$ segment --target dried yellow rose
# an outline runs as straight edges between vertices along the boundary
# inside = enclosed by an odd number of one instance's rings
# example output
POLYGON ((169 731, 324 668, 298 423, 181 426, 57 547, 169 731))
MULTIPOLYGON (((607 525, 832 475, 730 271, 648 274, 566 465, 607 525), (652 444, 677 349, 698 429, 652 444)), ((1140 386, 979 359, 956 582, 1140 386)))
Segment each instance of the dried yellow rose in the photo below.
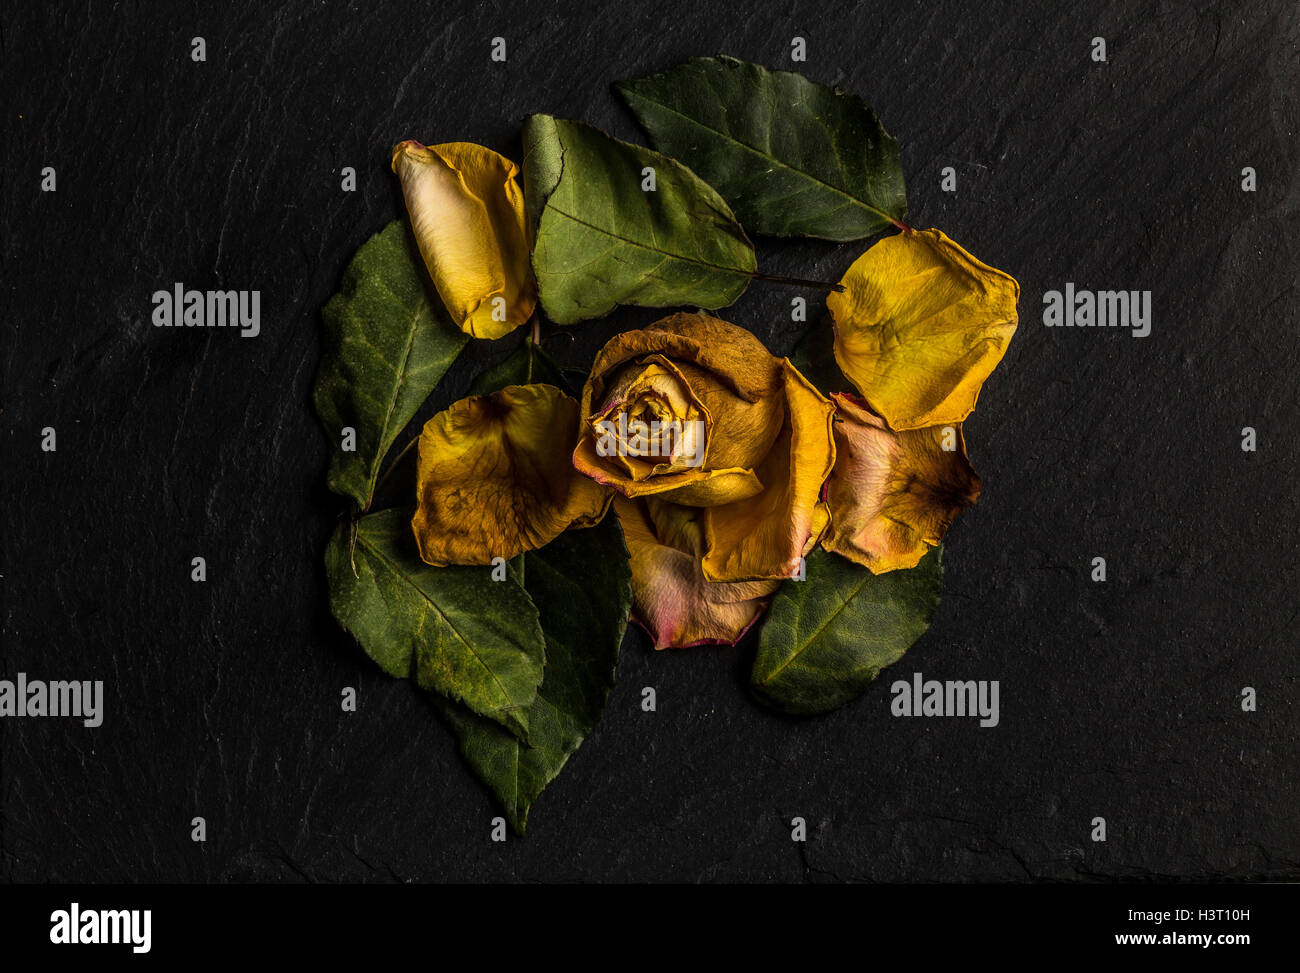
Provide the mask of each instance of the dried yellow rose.
POLYGON ((642 329, 616 335, 600 350, 583 391, 584 430, 572 459, 578 470, 629 499, 649 497, 700 510, 702 576, 712 582, 737 582, 791 577, 801 557, 821 535, 828 517, 819 493, 835 459, 830 427, 833 408, 786 359, 775 358, 750 332, 708 315, 678 313, 642 329))

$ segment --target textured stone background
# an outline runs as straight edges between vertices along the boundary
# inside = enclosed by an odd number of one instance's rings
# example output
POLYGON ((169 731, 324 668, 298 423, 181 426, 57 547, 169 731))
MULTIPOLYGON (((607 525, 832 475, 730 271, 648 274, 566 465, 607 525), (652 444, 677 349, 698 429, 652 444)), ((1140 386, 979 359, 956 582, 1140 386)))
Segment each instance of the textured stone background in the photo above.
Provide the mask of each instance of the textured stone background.
MULTIPOLYGON (((1297 24, 1294 4, 881 3, 579 3, 562 13, 548 2, 46 5, 26 0, 3 10, 3 329, 2 677, 105 679, 107 720, 95 731, 70 720, 0 720, 0 878, 15 880, 970 880, 1300 877, 1300 760, 1297 756, 1297 233, 1297 24), (808 38, 806 75, 862 93, 901 142, 914 226, 936 226, 1022 283, 1022 327, 966 430, 985 494, 950 533, 945 598, 931 631, 891 674, 1001 680, 1002 723, 890 718, 888 679, 836 715, 799 723, 761 711, 743 689, 751 646, 654 655, 640 631, 629 635, 606 719, 535 807, 527 839, 490 843, 491 798, 460 762, 449 734, 414 688, 383 676, 330 619, 320 558, 337 504, 322 486, 327 446, 308 401, 319 352, 319 312, 355 247, 402 211, 386 155, 396 138, 479 141, 518 158, 520 117, 538 110, 589 120, 624 138, 642 139, 607 84, 719 51, 786 68, 793 35, 808 38), (262 291, 262 336, 152 328, 149 294, 172 283, 262 291), (1153 334, 1043 328, 1041 294, 1070 280, 1086 288, 1153 290, 1153 334), (339 690, 359 686, 360 712, 340 714, 339 690), (806 816, 811 840, 792 845, 787 820, 806 816), (188 580, 192 556, 208 558, 208 584, 188 580), (508 63, 489 62, 492 36, 508 38, 508 63), (338 169, 356 166, 358 192, 340 192, 338 169), (43 165, 57 167, 57 193, 38 192, 43 165), (942 166, 960 174, 955 196, 938 191, 942 166), (1093 556, 1108 558, 1110 581, 1088 580, 1093 556), (207 817, 207 844, 189 841, 192 816, 207 817), (658 688, 659 712, 639 711, 644 685, 658 688), (1257 687, 1259 712, 1241 713, 1239 691, 1257 687), (1109 842, 1088 840, 1095 815, 1108 819, 1109 842), (58 428, 58 453, 38 449, 45 425, 58 428), (1107 38, 1109 63, 1088 59, 1095 35, 1107 38), (1239 191, 1244 165, 1258 170, 1258 193, 1239 191), (1239 449, 1244 425, 1258 429, 1258 453, 1239 449), (192 36, 206 37, 207 63, 191 63, 192 36)), ((866 244, 760 243, 760 265, 774 272, 836 279, 866 244)), ((727 315, 785 353, 796 339, 787 289, 755 285, 727 315)), ((585 365, 607 336, 656 315, 628 311, 550 342, 565 364, 585 365)), ((463 359, 431 407, 459 398, 478 368, 508 353, 510 339, 463 359)))

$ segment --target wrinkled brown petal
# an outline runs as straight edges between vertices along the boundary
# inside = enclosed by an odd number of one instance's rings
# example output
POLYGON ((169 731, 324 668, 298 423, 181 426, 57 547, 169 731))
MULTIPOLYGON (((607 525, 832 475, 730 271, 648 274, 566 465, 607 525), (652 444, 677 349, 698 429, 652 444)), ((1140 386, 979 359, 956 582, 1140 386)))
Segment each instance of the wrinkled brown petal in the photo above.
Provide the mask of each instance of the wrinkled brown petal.
POLYGON ((430 419, 420 436, 416 511, 412 525, 422 559, 431 565, 487 565, 497 556, 507 559, 544 545, 571 526, 584 527, 598 522, 608 506, 610 495, 599 484, 575 471, 569 459, 579 431, 578 402, 551 385, 510 386, 490 395, 465 398, 430 419))

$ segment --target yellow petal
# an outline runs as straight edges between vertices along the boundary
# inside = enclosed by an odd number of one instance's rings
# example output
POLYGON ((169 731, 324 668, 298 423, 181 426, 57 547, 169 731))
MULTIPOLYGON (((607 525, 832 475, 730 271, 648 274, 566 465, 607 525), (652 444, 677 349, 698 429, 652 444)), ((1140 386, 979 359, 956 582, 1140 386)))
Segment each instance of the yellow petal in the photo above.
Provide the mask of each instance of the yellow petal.
POLYGON ((836 330, 834 349, 837 362, 874 411, 896 431, 961 422, 973 411, 982 384, 1002 357, 1016 328, 1019 285, 1013 278, 978 261, 938 230, 905 232, 879 241, 856 260, 841 281, 846 291, 829 295, 827 302, 836 330))
POLYGON ((486 565, 499 556, 507 559, 544 545, 571 526, 582 527, 598 523, 608 506, 610 493, 573 469, 570 459, 579 428, 578 403, 553 386, 536 384, 508 387, 490 395, 463 399, 429 420, 420 436, 416 511, 412 525, 422 560, 436 566, 455 564, 486 565))
POLYGON ((833 395, 837 413, 835 425, 836 461, 826 489, 832 521, 822 546, 878 573, 915 567, 929 548, 938 544, 960 510, 976 503, 981 485, 967 457, 960 425, 938 426, 895 433, 853 396, 833 395))
POLYGON ((426 147, 410 139, 393 147, 392 168, 399 178, 416 241, 438 293, 455 323, 472 337, 492 339, 504 336, 528 320, 536 304, 536 285, 531 268, 524 221, 524 201, 515 164, 497 153, 473 143, 450 143, 426 147))
POLYGON ((732 504, 705 508, 707 552, 702 560, 703 575, 711 581, 726 582, 793 577, 800 558, 817 542, 827 522, 827 512, 819 496, 834 463, 835 448, 830 430, 835 408, 786 360, 781 361, 787 415, 775 442, 756 472, 765 489, 759 494, 732 504))
POLYGON ((687 647, 704 644, 734 644, 762 614, 779 582, 712 583, 704 578, 699 558, 703 543, 701 510, 655 500, 628 500, 616 495, 614 503, 630 554, 635 620, 650 633, 656 649, 687 647))

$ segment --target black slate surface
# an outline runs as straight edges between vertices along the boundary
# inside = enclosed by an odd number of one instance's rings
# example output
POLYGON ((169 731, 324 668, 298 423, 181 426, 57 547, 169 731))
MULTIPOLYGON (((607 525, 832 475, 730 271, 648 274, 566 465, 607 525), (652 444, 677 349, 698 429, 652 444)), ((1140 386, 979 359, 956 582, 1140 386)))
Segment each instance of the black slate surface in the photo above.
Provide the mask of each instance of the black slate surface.
MULTIPOLYGON (((1300 879, 1300 762, 1297 758, 1297 246, 1297 22, 1294 4, 884 3, 450 3, 233 3, 7 4, 3 12, 3 460, 0 677, 104 679, 107 718, 96 730, 70 720, 0 719, 0 878, 11 880, 980 880, 1255 877, 1300 879), (932 630, 889 675, 1000 680, 1001 723, 890 717, 888 679, 832 717, 785 721, 755 706, 743 687, 751 646, 654 654, 640 631, 629 635, 605 720, 535 807, 526 840, 489 841, 493 805, 428 705, 410 685, 384 677, 328 616, 320 554, 338 508, 323 486, 327 444, 307 400, 319 353, 319 312, 355 247, 402 211, 386 155, 395 139, 479 141, 518 158, 520 117, 540 109, 641 138, 607 85, 718 51, 802 72, 863 94, 901 142, 913 225, 937 227, 1022 283, 1022 327, 966 430, 985 493, 949 534, 945 596, 932 630), (173 284, 262 291, 262 335, 152 328, 150 294, 173 284), (1064 284, 1153 291, 1153 334, 1043 328, 1041 294, 1064 284), (359 712, 339 712, 343 686, 359 688, 359 712), (792 37, 807 38, 808 62, 790 64, 792 37), (942 167, 957 169, 958 193, 939 191, 942 167), (1108 559, 1108 582, 1088 579, 1093 556, 1108 559), (808 819, 807 843, 790 841, 791 817, 808 819), (507 38, 507 63, 489 61, 492 37, 507 38), (41 167, 57 168, 57 192, 40 192, 41 167), (190 582, 193 556, 207 558, 208 582, 190 582), (640 711, 645 685, 658 689, 658 713, 640 711), (340 191, 342 166, 357 168, 357 192, 340 191), (193 816, 207 818, 207 842, 189 840, 193 816), (1240 191, 1242 167, 1258 171, 1258 192, 1240 191), (1258 711, 1241 712, 1242 687, 1257 688, 1258 711), (1107 818, 1108 841, 1089 840, 1093 817, 1107 818), (1090 60, 1092 37, 1106 38, 1108 62, 1090 60), (40 451, 45 426, 57 428, 58 452, 40 451), (1257 429, 1258 451, 1241 451, 1242 427, 1257 429), (207 62, 190 60, 193 36, 205 37, 207 62)), ((775 272, 836 279, 865 245, 760 242, 760 266, 775 272)), ((727 315, 785 353, 797 337, 786 288, 755 286, 727 315)), ((584 366, 607 336, 656 315, 627 311, 548 343, 564 363, 584 366)), ((513 338, 464 358, 430 408, 462 395, 477 368, 506 354, 513 338)))

